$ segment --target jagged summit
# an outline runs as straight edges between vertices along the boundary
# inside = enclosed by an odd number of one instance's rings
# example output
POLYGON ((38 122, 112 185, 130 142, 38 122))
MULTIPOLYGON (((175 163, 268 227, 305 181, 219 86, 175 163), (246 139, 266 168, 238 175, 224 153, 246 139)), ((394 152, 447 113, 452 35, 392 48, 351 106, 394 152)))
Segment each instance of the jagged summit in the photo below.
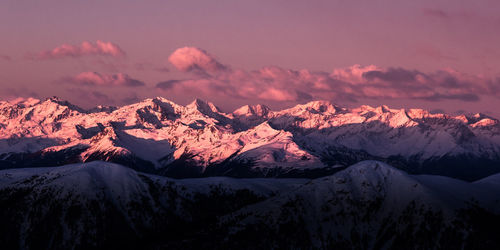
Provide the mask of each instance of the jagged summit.
POLYGON ((255 104, 257 105, 245 105, 239 108, 234 111, 233 112, 234 115, 239 117, 244 116, 248 117, 251 116, 264 117, 268 116, 271 111, 269 107, 259 104, 255 104))
POLYGON ((78 106, 73 104, 66 100, 64 100, 56 96, 53 96, 48 98, 42 103, 54 103, 63 106, 65 106, 73 110, 84 113, 85 112, 87 112, 82 108, 78 107, 78 106))
POLYGON ((36 98, 28 97, 30 98, 23 98, 19 97, 21 98, 17 98, 7 103, 9 103, 14 105, 18 105, 23 107, 27 107, 40 103, 40 100, 36 98))
POLYGON ((185 107, 188 109, 195 109, 203 113, 219 113, 221 112, 219 108, 214 105, 213 103, 204 101, 200 99, 196 98, 196 99, 185 107))
POLYGON ((329 101, 325 101, 319 100, 321 101, 311 101, 307 103, 297 105, 291 108, 280 111, 281 112, 291 112, 296 114, 303 113, 323 114, 330 115, 337 113, 337 111, 343 110, 343 109, 333 104, 329 101))

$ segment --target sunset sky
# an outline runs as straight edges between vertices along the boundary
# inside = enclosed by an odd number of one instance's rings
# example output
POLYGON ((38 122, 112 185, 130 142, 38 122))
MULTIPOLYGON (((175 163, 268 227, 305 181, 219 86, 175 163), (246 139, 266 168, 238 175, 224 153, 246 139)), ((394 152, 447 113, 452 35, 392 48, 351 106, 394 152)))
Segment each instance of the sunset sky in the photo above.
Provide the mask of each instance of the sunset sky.
POLYGON ((500 117, 500 0, 423 0, 419 1, 377 0, 366 1, 356 0, 304 1, 291 0, 215 1, 192 0, 174 1, 83 0, 72 1, 1 0, 0 8, 0 100, 32 96, 39 98, 57 96, 86 108, 97 105, 123 105, 149 97, 162 96, 180 104, 187 104, 197 97, 214 103, 228 112, 244 104, 268 104, 273 110, 312 100, 329 100, 342 106, 377 105, 385 104, 395 108, 420 108, 451 113, 481 112, 500 117))

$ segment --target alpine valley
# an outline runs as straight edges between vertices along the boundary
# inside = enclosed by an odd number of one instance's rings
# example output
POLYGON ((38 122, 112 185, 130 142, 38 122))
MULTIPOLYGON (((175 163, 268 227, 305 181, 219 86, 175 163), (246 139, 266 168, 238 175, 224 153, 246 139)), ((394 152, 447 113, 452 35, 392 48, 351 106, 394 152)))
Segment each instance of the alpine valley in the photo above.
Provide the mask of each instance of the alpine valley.
POLYGON ((87 249, 91 248, 192 249, 256 249, 500 249, 500 125, 498 120, 483 114, 453 116, 445 114, 434 114, 421 109, 392 109, 386 106, 349 108, 341 107, 326 101, 314 101, 275 112, 263 105, 244 106, 230 113, 223 112, 213 104, 197 99, 184 107, 160 97, 121 107, 98 107, 86 110, 54 97, 43 101, 31 98, 0 103, 0 243, 3 249, 87 249))

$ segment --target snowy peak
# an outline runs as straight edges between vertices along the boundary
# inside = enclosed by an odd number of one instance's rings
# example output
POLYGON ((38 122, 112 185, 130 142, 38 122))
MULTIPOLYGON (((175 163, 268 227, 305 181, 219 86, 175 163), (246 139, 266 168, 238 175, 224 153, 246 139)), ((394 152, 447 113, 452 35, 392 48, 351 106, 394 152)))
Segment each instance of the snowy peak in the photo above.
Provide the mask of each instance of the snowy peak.
POLYGON ((370 160, 368 161, 361 161, 340 171, 334 175, 326 178, 325 180, 316 180, 317 183, 334 183, 340 189, 344 188, 353 190, 349 192, 352 192, 365 198, 376 197, 376 195, 397 195, 401 192, 406 192, 416 194, 418 186, 418 192, 425 191, 425 188, 418 184, 418 180, 404 172, 382 162, 370 160))
POLYGON ((196 99, 185 107, 189 110, 196 110, 204 114, 207 114, 220 113, 220 111, 214 104, 210 102, 206 102, 200 99, 196 98, 196 99))
POLYGON ((232 116, 234 117, 241 123, 248 128, 255 126, 269 119, 273 114, 267 106, 262 105, 258 104, 259 105, 246 105, 241 107, 234 111, 233 110, 232 116))
POLYGON ((201 122, 205 124, 217 124, 223 126, 227 126, 232 127, 233 121, 231 115, 221 112, 219 108, 214 105, 213 103, 204 101, 199 99, 195 99, 191 104, 186 105, 184 114, 181 116, 186 119, 186 122, 191 123, 197 123, 201 122), (210 118, 208 120, 205 118, 210 118))
POLYGON ((307 113, 316 114, 328 115, 332 115, 336 113, 340 110, 343 110, 330 102, 328 101, 312 101, 305 104, 300 104, 295 106, 295 107, 285 110, 281 111, 283 112, 287 112, 295 114, 307 113))
POLYGON ((259 104, 255 105, 246 105, 239 108, 232 112, 237 117, 266 117, 268 116, 270 112, 270 108, 264 105, 259 104))
MULTIPOLYGON (((274 137, 280 133, 284 133, 286 131, 281 130, 277 130, 271 127, 269 123, 267 121, 258 125, 253 128, 243 132, 241 133, 250 135, 256 138, 265 138, 274 137)), ((292 135, 291 133, 287 133, 288 135, 292 135)))
POLYGON ((111 157, 129 155, 132 153, 126 147, 122 141, 119 135, 120 132, 115 130, 112 126, 108 126, 103 128, 101 132, 92 137, 88 140, 89 148, 80 155, 84 162, 90 160, 97 160, 93 158, 100 155, 105 158, 101 160, 108 160, 113 158, 111 157))
POLYGON ((386 113, 390 113, 392 110, 386 105, 382 105, 380 106, 376 108, 375 107, 375 112, 380 113, 378 114, 386 113))
POLYGON ((351 166, 339 173, 339 175, 346 174, 354 178, 359 178, 360 176, 364 176, 361 178, 381 181, 387 181, 393 178, 400 178, 407 175, 406 173, 387 164, 379 161, 374 161, 370 160, 368 161, 362 161, 355 164, 351 166))
POLYGON ((363 113, 372 112, 377 114, 390 113, 396 111, 386 106, 388 105, 382 105, 377 107, 373 107, 368 105, 361 105, 360 107, 353 109, 353 111, 359 113, 363 113))
POLYGON ((65 100, 63 100, 56 96, 52 96, 54 97, 47 98, 43 103, 47 103, 49 102, 54 103, 59 105, 68 107, 69 109, 83 113, 85 113, 85 110, 77 106, 72 104, 69 102, 65 100))
POLYGON ((100 132, 91 138, 90 137, 91 143, 96 143, 100 142, 105 141, 112 143, 116 142, 118 140, 118 136, 114 128, 110 126, 111 127, 104 127, 101 132, 100 132))
POLYGON ((10 103, 12 105, 16 105, 23 108, 32 106, 37 104, 40 103, 40 100, 35 98, 30 97, 28 98, 18 98, 6 103, 10 103))
POLYGON ((445 116, 441 114, 436 114, 434 115, 427 111, 422 109, 410 109, 406 111, 407 115, 412 119, 422 119, 430 117, 438 117, 442 118, 445 116))
POLYGON ((473 127, 477 127, 497 125, 499 122, 498 120, 487 115, 480 113, 476 113, 476 114, 465 116, 465 120, 467 124, 471 125, 473 127))

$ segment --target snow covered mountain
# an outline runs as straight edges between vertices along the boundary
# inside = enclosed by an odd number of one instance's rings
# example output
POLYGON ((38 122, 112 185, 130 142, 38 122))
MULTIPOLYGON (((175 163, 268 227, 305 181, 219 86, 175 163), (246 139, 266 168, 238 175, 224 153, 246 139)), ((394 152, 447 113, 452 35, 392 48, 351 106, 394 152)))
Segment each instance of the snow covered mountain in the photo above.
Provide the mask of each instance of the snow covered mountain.
POLYGON ((443 114, 434 114, 418 109, 391 109, 387 106, 373 107, 367 106, 351 109, 340 107, 325 101, 315 101, 279 111, 273 111, 264 105, 244 106, 231 113, 225 113, 212 104, 198 99, 185 106, 179 105, 160 97, 117 108, 111 107, 102 107, 86 110, 54 97, 43 101, 32 98, 0 103, 0 168, 56 166, 98 160, 118 163, 145 172, 175 177, 215 176, 256 177, 315 177, 328 175, 363 160, 380 160, 411 173, 438 174, 472 181, 500 172, 500 125, 498 120, 482 114, 454 116, 443 114))
POLYGON ((225 177, 212 177, 192 179, 177 179, 141 173, 113 163, 95 161, 90 163, 68 165, 63 167, 9 169, 0 171, 0 236, 0 243, 3 249, 97 249, 107 248, 176 249, 224 248, 303 249, 498 249, 500 242, 497 236, 500 232, 496 225, 500 222, 499 174, 472 183, 439 176, 411 175, 378 161, 364 161, 331 175, 312 180, 295 178, 291 179, 258 178, 236 179, 225 177))
POLYGON ((491 242, 491 229, 489 220, 499 221, 498 192, 489 192, 490 188, 499 188, 500 182, 489 181, 493 179, 498 180, 498 175, 474 183, 470 183, 442 176, 412 176, 378 161, 363 161, 331 176, 316 179, 288 192, 283 192, 262 202, 247 206, 221 219, 230 226, 228 239, 233 239, 242 245, 257 241, 266 244, 259 246, 265 248, 269 246, 281 248, 291 244, 299 248, 336 249, 472 249, 482 248, 493 249, 499 244, 491 242), (485 242, 472 242, 480 238, 485 242), (235 239, 245 239, 244 243, 235 239), (488 182, 491 186, 485 187, 488 182))

